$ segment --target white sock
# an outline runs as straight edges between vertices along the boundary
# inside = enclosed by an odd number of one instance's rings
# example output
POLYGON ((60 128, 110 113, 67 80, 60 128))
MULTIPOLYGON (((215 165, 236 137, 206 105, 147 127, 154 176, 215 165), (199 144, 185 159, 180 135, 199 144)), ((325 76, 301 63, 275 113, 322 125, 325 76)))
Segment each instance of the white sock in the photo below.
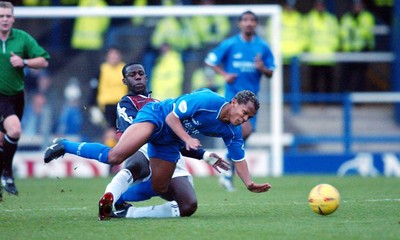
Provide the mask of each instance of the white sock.
POLYGON ((107 185, 105 192, 105 193, 110 192, 112 193, 114 198, 113 201, 113 206, 115 202, 115 201, 119 199, 124 192, 127 191, 128 187, 133 183, 133 178, 131 172, 127 169, 123 169, 117 173, 113 178, 111 182, 107 185))
POLYGON ((163 218, 180 217, 180 213, 178 205, 175 201, 170 201, 172 202, 167 202, 161 205, 150 206, 146 207, 130 207, 127 212, 126 218, 163 218))

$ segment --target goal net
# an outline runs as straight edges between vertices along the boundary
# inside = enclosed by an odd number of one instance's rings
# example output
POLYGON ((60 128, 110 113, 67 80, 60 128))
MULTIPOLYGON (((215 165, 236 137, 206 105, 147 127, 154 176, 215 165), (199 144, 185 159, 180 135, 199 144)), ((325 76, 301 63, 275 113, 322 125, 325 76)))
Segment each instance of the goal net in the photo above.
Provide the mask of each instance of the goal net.
MULTIPOLYGON (((277 5, 220 5, 216 6, 177 6, 165 7, 157 6, 135 7, 120 6, 106 7, 15 7, 16 22, 14 26, 29 31, 52 55, 51 67, 54 83, 58 89, 63 89, 68 81, 72 78, 79 78, 84 93, 89 79, 104 60, 105 52, 101 49, 95 51, 91 50, 88 57, 78 57, 80 52, 70 46, 70 41, 74 20, 79 17, 102 17, 111 19, 111 23, 117 23, 118 25, 112 25, 104 35, 103 49, 108 46, 116 45, 123 50, 124 59, 142 62, 150 41, 152 32, 160 19, 167 17, 173 17, 181 19, 199 16, 227 16, 230 21, 230 31, 226 37, 238 33, 237 22, 238 16, 245 11, 250 10, 257 14, 259 18, 258 34, 263 37, 267 36, 267 32, 269 37, 268 41, 272 49, 275 59, 276 69, 270 81, 263 80, 261 90, 259 94, 261 105, 258 115, 257 132, 251 136, 248 143, 249 147, 259 147, 268 151, 268 174, 279 177, 282 173, 283 149, 283 124, 282 73, 280 47, 280 25, 281 7, 277 5)), ((195 54, 188 54, 183 62, 185 71, 183 83, 183 92, 193 91, 191 79, 197 67, 204 66, 204 57, 211 48, 215 47, 217 43, 213 43, 195 50, 195 54)))

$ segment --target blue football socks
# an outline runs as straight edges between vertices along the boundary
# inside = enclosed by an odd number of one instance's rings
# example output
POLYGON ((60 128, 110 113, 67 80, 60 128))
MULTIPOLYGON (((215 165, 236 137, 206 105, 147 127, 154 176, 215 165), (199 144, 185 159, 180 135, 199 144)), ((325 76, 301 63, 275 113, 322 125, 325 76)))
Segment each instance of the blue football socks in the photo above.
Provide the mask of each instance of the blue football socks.
POLYGON ((100 162, 108 164, 108 153, 111 148, 103 144, 99 143, 76 142, 72 142, 67 140, 63 140, 63 144, 67 153, 73 154, 79 156, 90 159, 94 159, 100 162))
POLYGON ((151 180, 143 182, 142 182, 129 187, 127 191, 126 192, 122 194, 121 198, 117 201, 117 203, 121 203, 124 201, 132 201, 137 202, 147 200, 153 197, 158 195, 153 189, 151 180))

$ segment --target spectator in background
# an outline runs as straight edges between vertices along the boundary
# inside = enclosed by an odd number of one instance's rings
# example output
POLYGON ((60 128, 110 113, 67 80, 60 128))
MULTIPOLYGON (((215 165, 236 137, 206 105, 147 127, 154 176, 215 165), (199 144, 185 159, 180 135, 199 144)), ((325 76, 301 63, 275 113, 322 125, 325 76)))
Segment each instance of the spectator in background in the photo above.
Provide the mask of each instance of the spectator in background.
POLYGON ((91 80, 91 86, 93 90, 90 102, 91 107, 90 112, 94 114, 95 111, 99 112, 100 111, 103 116, 105 121, 95 122, 99 125, 102 125, 105 129, 103 136, 103 143, 111 148, 117 143, 116 132, 117 108, 116 106, 119 101, 128 91, 126 85, 121 84, 120 74, 125 64, 122 59, 122 52, 116 47, 111 47, 106 51, 105 61, 101 65, 96 78, 91 80))
MULTIPOLYGON (((13 3, 0 1, 0 16, 1 20, 0 29, 0 38, 2 42, 2 50, 0 54, 0 64, 1 68, 0 75, 0 163, 1 183, 7 192, 14 195, 18 195, 18 191, 15 185, 12 166, 14 157, 22 131, 21 124, 25 102, 24 89, 24 67, 39 68, 47 68, 50 57, 47 51, 41 47, 31 35, 24 31, 13 27, 15 20, 13 3)), ((0 202, 2 199, 2 188, 0 185, 0 202)))
MULTIPOLYGON (((107 17, 89 17, 85 16, 76 18, 74 25, 73 33, 71 41, 71 44, 74 49, 87 50, 100 50, 103 46, 104 33, 106 32, 108 28, 111 20, 107 17)), ((79 0, 78 7, 106 7, 108 3, 104 0, 79 0)))
POLYGON ((181 33, 182 33, 181 25, 177 17, 169 16, 158 20, 154 30, 152 34, 149 47, 144 55, 143 60, 143 65, 145 69, 148 69, 148 78, 151 84, 152 76, 152 70, 158 57, 159 57, 161 47, 167 44, 168 46, 176 51, 182 52, 184 47, 181 33))
POLYGON ((51 99, 50 93, 49 89, 51 85, 51 79, 47 72, 43 70, 33 69, 28 69, 26 79, 32 79, 29 81, 34 81, 35 86, 27 93, 27 100, 28 104, 24 112, 24 116, 22 123, 23 130, 23 134, 29 136, 35 136, 39 135, 43 138, 42 147, 44 147, 50 143, 51 127, 53 124, 53 112, 49 103, 49 99, 51 99))
MULTIPOLYGON (((364 52, 373 50, 375 46, 374 30, 375 24, 375 18, 370 12, 364 9, 364 6, 361 0, 353 0, 352 10, 343 15, 340 21, 340 26, 341 48, 344 52, 364 52)), ((347 62, 343 64, 343 75, 341 79, 340 90, 341 92, 356 91, 364 91, 366 86, 365 72, 367 68, 368 64, 363 62, 347 62)))
MULTIPOLYGON (((281 25, 282 23, 281 32, 281 43, 280 47, 283 59, 284 75, 284 79, 286 83, 285 85, 284 83, 285 91, 289 91, 290 75, 290 66, 294 58, 299 57, 299 55, 303 53, 305 47, 306 41, 305 28, 306 30, 304 19, 301 13, 295 9, 296 0, 287 0, 284 5, 282 13, 281 25)), ((267 40, 269 35, 274 33, 267 29, 267 40)), ((268 23, 266 27, 270 27, 268 23)))
POLYGON ((19 4, 15 4, 15 2, 20 2, 22 1, 23 5, 26 6, 50 6, 52 1, 50 0, 22 0, 20 1, 13 1, 16 6, 17 5, 19 4))
POLYGON ((309 63, 310 70, 311 92, 316 93, 320 92, 329 93, 333 92, 334 81, 334 66, 335 64, 334 55, 338 49, 339 45, 339 26, 337 18, 326 10, 325 3, 323 0, 315 0, 314 7, 306 16, 305 26, 307 27, 307 46, 306 48, 309 53, 313 54, 316 59, 309 63))
MULTIPOLYGON (((157 21, 150 40, 149 46, 146 47, 146 51, 143 57, 143 65, 148 71, 148 78, 151 83, 152 77, 152 69, 155 64, 156 60, 159 56, 161 47, 165 44, 168 44, 172 49, 181 53, 182 54, 186 50, 188 43, 187 36, 190 36, 194 40, 199 42, 199 39, 194 35, 186 34, 182 26, 182 22, 180 17, 172 16, 167 16, 157 19, 157 21)), ((167 6, 165 7, 180 5, 190 5, 192 0, 134 0, 133 4, 136 6, 157 5, 167 6)), ((142 17, 133 17, 132 22, 135 27, 143 23, 147 24, 142 17)), ((193 31, 190 27, 189 31, 193 31)))
POLYGON ((80 136, 82 130, 83 120, 83 114, 81 108, 81 98, 82 92, 79 84, 79 80, 75 78, 71 78, 68 83, 64 91, 65 103, 62 110, 61 114, 58 120, 57 130, 57 134, 63 136, 69 135, 76 136, 80 136))
POLYGON ((156 64, 153 69, 151 84, 150 84, 152 91, 152 96, 159 100, 164 100, 168 98, 173 98, 177 97, 182 94, 183 75, 184 69, 182 58, 180 52, 174 50, 167 44, 165 44, 160 48, 161 54, 157 60, 156 64))
POLYGON ((193 74, 191 83, 192 91, 195 91, 202 88, 208 88, 213 91, 216 92, 221 95, 224 95, 224 85, 225 81, 223 77, 219 74, 216 74, 214 70, 209 66, 204 66, 204 67, 197 68, 193 74))
MULTIPOLYGON (((257 94, 260 88, 260 82, 263 76, 268 78, 272 77, 273 71, 275 67, 273 54, 268 44, 256 34, 256 28, 258 24, 258 18, 252 11, 246 11, 240 15, 238 23, 240 33, 223 41, 206 56, 205 63, 213 68, 218 74, 222 75, 225 81, 225 98, 232 99, 240 90, 249 90, 257 94)), ((221 174, 220 182, 227 191, 234 191, 233 182, 234 168, 231 164, 231 171, 227 171, 225 174, 221 174)), ((241 127, 244 141, 249 137, 252 132, 256 130, 256 117, 254 117, 243 123, 241 127)), ((230 159, 229 154, 226 158, 230 159)))
MULTIPOLYGON (((223 15, 204 15, 200 16, 194 16, 181 18, 183 31, 182 35, 187 41, 187 47, 183 54, 183 61, 185 64, 184 79, 191 79, 195 78, 194 74, 198 74, 203 71, 203 68, 197 68, 202 65, 203 65, 204 53, 209 51, 213 48, 220 42, 226 38, 230 32, 231 28, 231 24, 229 18, 223 15)), ((200 4, 199 8, 210 7, 215 4, 215 0, 200 0, 199 4, 200 4)), ((193 87, 191 87, 189 82, 185 82, 184 87, 184 92, 190 92, 193 87)), ((205 82, 199 85, 207 85, 205 82)))
MULTIPOLYGON (((83 79, 89 79, 94 76, 99 63, 97 60, 102 58, 100 49, 103 49, 105 36, 104 36, 108 29, 110 25, 110 18, 102 16, 96 17, 84 16, 80 16, 75 19, 72 31, 71 44, 72 49, 76 50, 82 57, 83 61, 85 65, 85 70, 80 73, 83 79)), ((78 7, 95 7, 99 8, 108 6, 106 0, 79 0, 78 7)))
MULTIPOLYGON (((223 15, 211 15, 207 16, 192 16, 193 25, 200 39, 202 44, 202 48, 210 49, 223 40, 227 37, 231 30, 231 25, 230 21, 228 17, 223 15)), ((200 0, 200 6, 204 6, 204 7, 208 6, 210 7, 215 4, 215 0, 200 0)))
MULTIPOLYGON (((133 26, 137 27, 141 26, 144 22, 145 18, 143 17, 139 17, 135 16, 131 18, 131 22, 133 26)), ((144 7, 148 5, 148 4, 147 0, 133 0, 132 3, 134 7, 144 7)))
POLYGON ((52 113, 51 108, 49 104, 48 99, 45 94, 37 92, 33 97, 31 101, 27 106, 24 112, 25 119, 22 123, 23 129, 23 135, 30 137, 42 137, 41 147, 44 149, 49 143, 52 123, 52 113))
POLYGON ((32 98, 32 96, 36 94, 38 92, 47 92, 47 91, 51 84, 51 80, 46 70, 44 69, 43 69, 24 68, 24 73, 25 93, 25 97, 28 103, 32 98))

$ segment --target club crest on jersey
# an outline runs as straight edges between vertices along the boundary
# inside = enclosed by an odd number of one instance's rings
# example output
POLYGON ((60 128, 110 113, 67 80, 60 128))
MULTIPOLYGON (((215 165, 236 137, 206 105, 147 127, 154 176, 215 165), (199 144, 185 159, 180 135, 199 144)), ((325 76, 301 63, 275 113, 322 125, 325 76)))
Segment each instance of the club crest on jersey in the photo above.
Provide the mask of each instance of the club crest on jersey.
POLYGON ((241 59, 243 57, 242 53, 239 52, 233 55, 234 60, 235 59, 241 59))
POLYGON ((178 108, 182 113, 185 113, 187 110, 187 105, 186 101, 183 101, 179 103, 178 108))

